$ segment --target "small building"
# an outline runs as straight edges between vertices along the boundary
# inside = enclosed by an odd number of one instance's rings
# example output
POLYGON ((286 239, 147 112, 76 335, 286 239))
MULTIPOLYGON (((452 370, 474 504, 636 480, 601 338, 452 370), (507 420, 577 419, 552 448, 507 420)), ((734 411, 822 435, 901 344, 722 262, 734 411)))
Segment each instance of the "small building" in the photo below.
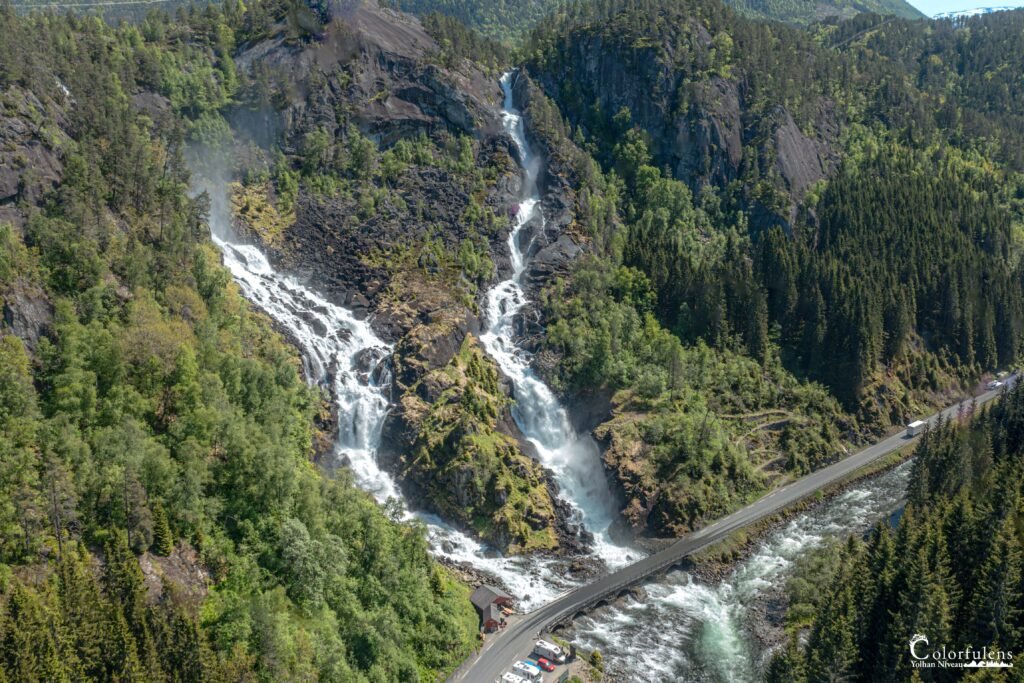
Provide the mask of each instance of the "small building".
POLYGON ((484 631, 490 633, 504 626, 505 620, 502 607, 511 607, 514 599, 499 588, 484 584, 477 588, 471 595, 471 601, 476 608, 481 618, 481 626, 484 631))
POLYGON ((504 616, 499 607, 495 604, 490 604, 481 612, 481 627, 487 633, 491 633, 502 627, 504 623, 504 616))
POLYGON ((925 421, 918 420, 908 424, 906 428, 906 434, 907 438, 916 436, 921 433, 924 429, 926 425, 925 421))

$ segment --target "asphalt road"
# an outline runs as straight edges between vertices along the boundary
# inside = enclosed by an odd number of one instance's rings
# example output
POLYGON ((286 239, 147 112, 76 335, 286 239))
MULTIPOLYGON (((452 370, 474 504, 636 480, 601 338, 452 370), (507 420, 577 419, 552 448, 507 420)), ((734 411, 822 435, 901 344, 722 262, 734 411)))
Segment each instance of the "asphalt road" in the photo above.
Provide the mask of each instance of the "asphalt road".
MULTIPOLYGON (((912 442, 901 432, 835 463, 773 491, 755 502, 677 541, 670 546, 637 562, 571 591, 525 615, 501 632, 489 636, 476 661, 453 675, 448 683, 490 683, 507 671, 513 662, 529 653, 533 642, 548 627, 593 605, 604 597, 613 597, 621 591, 671 567, 690 555, 728 536, 735 531, 776 513, 808 496, 841 480, 855 471, 912 442)), ((947 418, 957 416, 958 404, 930 416, 927 421, 932 425, 941 415, 947 418)), ((976 404, 981 405, 999 396, 1002 388, 980 394, 976 404)), ((1012 374, 1005 382, 1010 385, 1018 379, 1012 374)))

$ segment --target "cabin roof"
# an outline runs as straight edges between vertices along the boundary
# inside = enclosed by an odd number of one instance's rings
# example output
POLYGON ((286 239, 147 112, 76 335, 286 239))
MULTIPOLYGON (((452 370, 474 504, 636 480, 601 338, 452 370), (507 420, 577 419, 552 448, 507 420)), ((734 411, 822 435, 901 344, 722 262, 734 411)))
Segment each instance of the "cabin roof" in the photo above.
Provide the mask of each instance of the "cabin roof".
POLYGON ((485 624, 492 620, 497 623, 501 623, 502 615, 500 608, 495 604, 489 604, 483 611, 482 620, 485 624))
POLYGON ((471 601, 481 614, 488 606, 498 602, 511 601, 512 597, 500 589, 490 585, 485 584, 478 587, 471 595, 471 601))

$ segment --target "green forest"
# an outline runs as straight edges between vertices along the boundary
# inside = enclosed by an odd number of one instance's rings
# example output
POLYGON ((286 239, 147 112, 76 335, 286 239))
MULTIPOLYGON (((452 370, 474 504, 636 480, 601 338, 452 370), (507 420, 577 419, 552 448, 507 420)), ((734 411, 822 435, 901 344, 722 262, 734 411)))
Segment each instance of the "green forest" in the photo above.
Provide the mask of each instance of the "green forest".
MULTIPOLYGON (((787 619, 793 639, 772 661, 766 678, 769 682, 844 680, 858 681, 959 680, 962 669, 914 668, 908 646, 910 634, 926 634, 930 644, 920 646, 920 655, 940 649, 959 650, 968 647, 1009 651, 1018 658, 1024 620, 1024 583, 1021 526, 1021 469, 1024 464, 1024 391, 1018 387, 1006 392, 1001 400, 963 424, 954 419, 928 431, 916 448, 906 508, 895 530, 882 523, 864 540, 854 537, 790 582, 791 605, 787 619), (796 634, 807 633, 806 646, 799 645, 796 634)), ((1012 680, 981 670, 963 680, 1012 680)))
POLYGON ((608 444, 604 459, 624 485, 628 521, 662 532, 680 534, 762 495, 767 489, 833 461, 846 448, 855 447, 971 390, 983 374, 1016 364, 1024 341, 1024 267, 1019 256, 1024 228, 1024 177, 1014 155, 1020 139, 1015 89, 1008 81, 979 107, 974 90, 1015 72, 1015 37, 1024 21, 1024 12, 970 20, 962 34, 941 23, 935 32, 918 22, 861 18, 819 25, 810 32, 752 21, 717 3, 627 2, 576 4, 533 31, 524 49, 532 82, 526 114, 559 174, 575 191, 577 229, 592 251, 542 297, 548 323, 542 372, 560 392, 585 400, 597 389, 611 396, 612 416, 594 432, 608 444), (795 153, 779 141, 790 116, 816 154, 835 149, 835 164, 800 189, 783 175, 780 158, 795 153), (739 124, 738 144, 712 140, 692 162, 675 147, 680 125, 721 131, 739 124), (953 63, 926 55, 939 51, 977 53, 944 79, 919 77, 918 64, 953 63), (1003 30, 995 24, 1015 26, 993 47, 964 37, 1003 30), (916 35, 917 62, 891 33, 916 35), (735 113, 722 107, 733 91, 741 104, 735 113), (732 145, 739 158, 731 170, 724 145, 732 145))
POLYGON ((26 172, 19 201, 29 217, 25 226, 0 226, 0 298, 9 303, 30 296, 52 311, 48 332, 30 348, 14 334, 0 337, 0 681, 397 681, 432 680, 462 659, 476 640, 477 620, 463 587, 430 558, 422 529, 396 522, 342 472, 326 479, 312 462, 315 427, 325 397, 305 385, 296 352, 243 300, 207 238, 208 197, 191 195, 183 155, 186 139, 201 137, 232 88, 231 47, 238 6, 195 13, 193 24, 175 24, 157 14, 141 26, 108 27, 96 19, 49 15, 20 18, 7 5, 0 13, 3 36, 33 35, 33 41, 1 41, 0 89, 5 116, 17 112, 41 127, 65 161, 61 182, 44 190, 26 172), (141 86, 167 94, 176 111, 159 124, 130 105, 141 86), (74 100, 73 108, 60 94, 63 86, 74 100))
MULTIPOLYGON (((986 136, 968 134, 944 114, 920 115, 936 95, 926 79, 918 86, 906 84, 900 63, 845 40, 842 50, 829 49, 799 30, 747 21, 723 6, 668 3, 657 13, 646 5, 624 2, 585 8, 536 30, 530 39, 531 70, 568 117, 563 132, 594 155, 617 189, 624 225, 621 230, 593 229, 609 260, 639 270, 651 282, 656 320, 688 344, 699 340, 764 361, 773 347, 789 372, 824 385, 869 428, 897 424, 957 382, 971 383, 981 372, 1012 363, 1021 350, 1022 309, 1019 246, 1023 218, 1024 181, 1012 155, 1021 145, 999 146, 1004 136, 1019 139, 1018 108, 1010 87, 986 101, 986 136), (721 163, 710 146, 701 168, 682 170, 663 128, 670 121, 644 103, 653 88, 655 102, 695 125, 708 125, 704 89, 734 87, 741 90, 742 155, 734 174, 712 170, 721 163), (842 131, 829 144, 841 151, 833 173, 794 191, 778 171, 780 111, 790 111, 798 126, 816 127, 821 108, 843 106, 842 131), (713 37, 704 45, 671 28, 703 16, 713 37), (633 78, 638 86, 614 92, 599 87, 603 78, 633 78), (604 66, 595 67, 583 56, 599 40, 604 66), (817 55, 810 70, 795 66, 807 50, 817 55), (642 37, 654 34, 674 42, 670 50, 642 37)), ((948 99, 952 120, 977 109, 969 64, 948 99)), ((918 29, 918 24, 891 21, 881 31, 918 29)), ((843 23, 827 40, 849 31, 843 23)), ((996 72, 1020 73, 1009 63, 996 72)), ((1024 12, 1010 15, 1019 29, 1024 12)), ((882 40, 857 33, 857 41, 882 40)), ((1004 43, 1005 55, 1019 54, 1004 43)))
MULTIPOLYGON (((382 4, 419 16, 442 15, 453 18, 482 35, 505 45, 518 47, 533 28, 550 21, 551 15, 595 4, 589 2, 558 0, 388 0, 382 4)), ((918 19, 923 17, 920 11, 904 0, 829 0, 825 2, 806 0, 727 0, 727 4, 743 15, 755 19, 780 21, 799 26, 806 26, 825 19, 847 19, 863 13, 879 16, 896 16, 908 19, 918 19)))
MULTIPOLYGON (((520 63, 515 99, 543 163, 544 216, 563 233, 530 238, 568 241, 563 262, 539 264, 521 325, 536 371, 567 404, 595 405, 592 430, 629 527, 640 535, 678 538, 977 389, 998 372, 1019 366, 1024 348, 1024 10, 949 22, 922 21, 902 2, 721 2, 717 0, 472 1, 395 0, 386 6, 422 16, 420 22, 365 3, 227 1, 136 12, 124 23, 0 3, 0 546, 0 681, 432 681, 443 679, 480 645, 479 624, 465 576, 431 557, 425 527, 359 489, 346 467, 322 470, 334 419, 328 390, 308 383, 298 351, 273 322, 244 299, 209 237, 212 198, 195 190, 191 151, 232 154, 229 205, 255 241, 336 297, 377 321, 394 345, 390 469, 421 506, 500 551, 560 557, 570 524, 557 488, 513 423, 514 392, 482 348, 484 293, 509 270, 506 238, 520 198, 518 155, 498 116, 497 76, 520 63)), ((773 681, 958 679, 909 667, 905 634, 926 632, 934 643, 1014 647, 1024 636, 1020 483, 1024 453, 1024 389, 1015 389, 973 416, 930 429, 916 448, 907 509, 900 522, 812 555, 791 582, 786 642, 767 672, 773 681)))

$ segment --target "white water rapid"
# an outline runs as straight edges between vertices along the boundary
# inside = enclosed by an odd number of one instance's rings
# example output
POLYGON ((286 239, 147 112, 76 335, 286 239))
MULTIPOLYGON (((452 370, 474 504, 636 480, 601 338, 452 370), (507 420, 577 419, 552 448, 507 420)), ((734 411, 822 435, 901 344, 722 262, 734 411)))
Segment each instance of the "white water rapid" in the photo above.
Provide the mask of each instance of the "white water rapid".
POLYGON ((280 275, 275 271, 264 254, 255 246, 232 241, 229 236, 214 231, 213 240, 223 253, 225 265, 248 298, 287 330, 303 351, 303 361, 308 379, 320 385, 331 384, 338 409, 338 437, 335 456, 350 467, 359 486, 370 492, 381 502, 400 495, 392 479, 376 465, 376 449, 389 405, 387 391, 390 381, 386 360, 391 350, 390 346, 378 338, 367 323, 356 319, 351 312, 328 301, 292 278, 280 275))
MULTIPOLYGON (((260 249, 239 239, 230 226, 230 211, 223 182, 207 182, 202 185, 211 197, 211 235, 244 295, 281 325, 300 346, 308 381, 330 387, 337 403, 338 423, 337 462, 351 468, 356 484, 382 502, 402 496, 393 478, 376 463, 381 433, 389 408, 390 375, 387 360, 393 349, 376 335, 369 324, 288 275, 277 272, 260 249)), ((520 246, 521 231, 532 218, 542 219, 536 187, 538 168, 525 136, 521 118, 511 103, 511 73, 501 79, 505 95, 503 117, 506 128, 518 146, 524 170, 524 195, 509 242, 514 274, 487 293, 488 331, 481 337, 486 349, 514 383, 517 402, 514 411, 519 427, 535 446, 544 465, 553 470, 564 497, 574 510, 576 521, 593 534, 596 554, 611 568, 628 562, 627 550, 612 543, 608 535, 615 513, 595 442, 588 436, 579 436, 572 429, 565 410, 529 367, 529 357, 515 346, 512 320, 527 301, 520 282, 529 248, 520 246)), ((573 586, 573 581, 561 577, 553 559, 502 556, 429 514, 406 513, 425 524, 433 553, 498 577, 517 596, 520 608, 527 610, 549 601, 573 586)))
POLYGON ((797 517, 762 541, 753 555, 737 564, 719 584, 706 584, 684 571, 674 571, 658 582, 645 586, 647 597, 641 601, 629 599, 576 621, 572 629, 576 644, 584 649, 600 649, 613 680, 665 683, 684 681, 751 683, 762 680, 769 654, 757 638, 759 614, 768 608, 773 592, 785 586, 796 558, 830 539, 865 532, 876 522, 891 513, 905 495, 910 469, 909 462, 885 474, 858 485, 831 500, 797 517))
POLYGON ((521 116, 514 106, 512 91, 515 72, 508 72, 501 79, 504 99, 502 116, 504 127, 516 143, 524 173, 522 198, 508 240, 513 271, 511 277, 495 285, 486 295, 486 312, 487 330, 480 338, 485 348, 514 386, 513 415, 522 432, 535 447, 542 464, 553 472, 561 490, 561 495, 573 508, 575 520, 594 536, 594 552, 612 569, 636 558, 636 553, 613 542, 610 536, 610 528, 618 513, 602 466, 598 447, 589 434, 579 435, 572 427, 566 411, 549 388, 536 375, 530 367, 530 355, 516 345, 514 320, 528 301, 521 282, 534 240, 524 240, 528 224, 538 221, 543 226, 539 192, 536 183, 540 165, 530 149, 521 116))

